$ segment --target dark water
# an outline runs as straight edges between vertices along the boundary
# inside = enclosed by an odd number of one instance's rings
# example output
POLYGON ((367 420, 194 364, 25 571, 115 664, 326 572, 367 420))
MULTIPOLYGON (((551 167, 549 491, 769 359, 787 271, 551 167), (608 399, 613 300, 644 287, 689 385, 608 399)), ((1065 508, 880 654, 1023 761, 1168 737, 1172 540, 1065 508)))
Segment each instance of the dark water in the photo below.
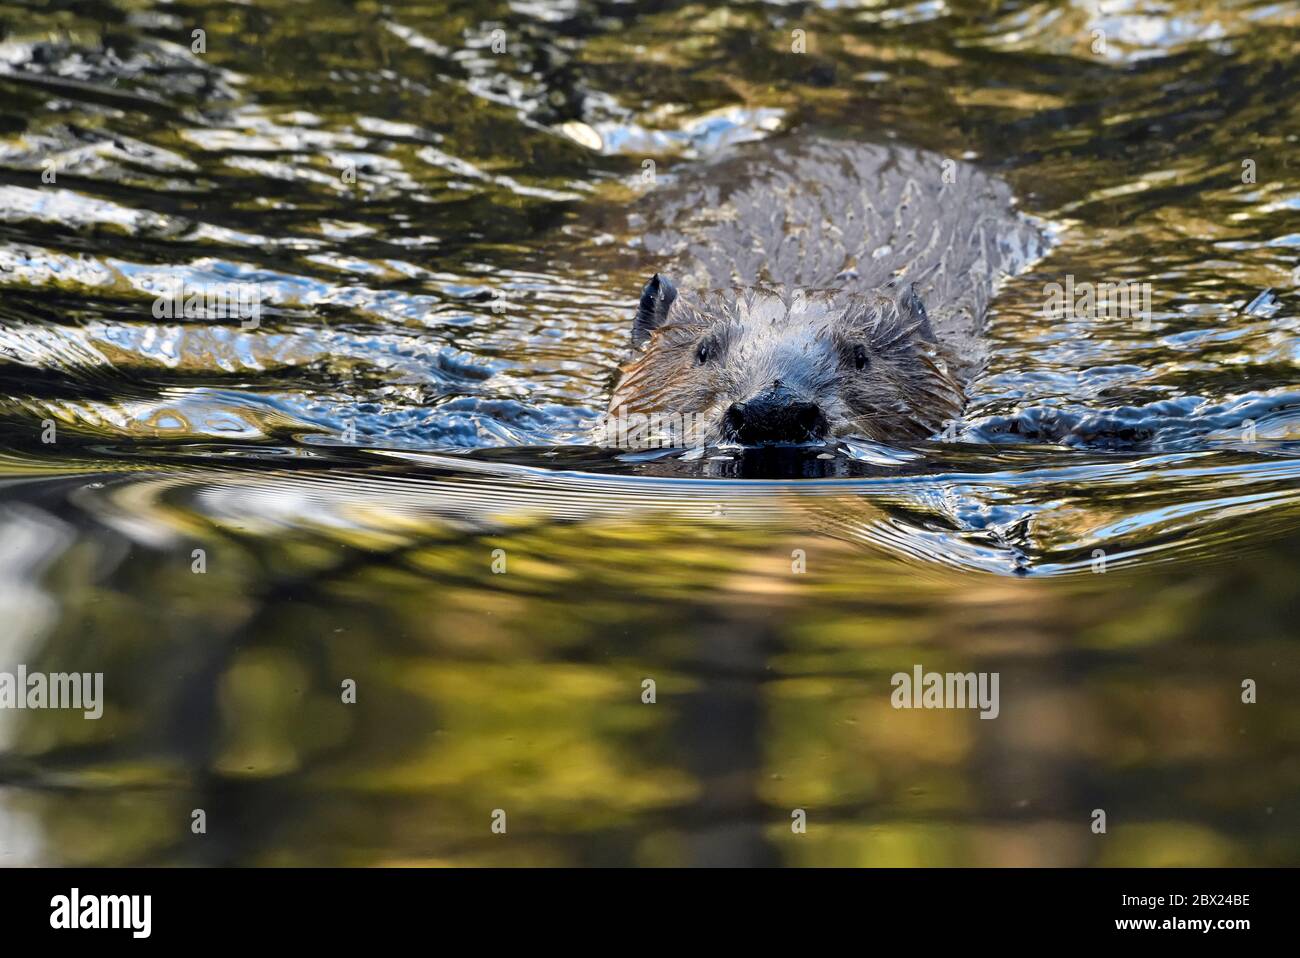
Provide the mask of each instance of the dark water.
POLYGON ((0 863, 501 864, 1300 864, 1300 163, 1300 7, 1286 3, 744 3, 90 3, 0 3, 0 670, 103 672, 105 713, 0 710, 0 863), (897 448, 855 442, 757 466, 720 451, 625 454, 583 444, 623 350, 637 291, 654 268, 619 222, 647 194, 646 159, 663 178, 744 142, 809 133, 916 145, 997 171, 1055 238, 1049 256, 1003 286, 990 317, 990 360, 957 435, 897 448), (1001 675, 1001 715, 892 709, 890 676, 914 667, 1001 675), (1044 315, 1044 284, 1150 282, 1147 320, 1044 315), (256 283, 260 320, 153 315, 158 292, 176 283, 256 283), (791 833, 791 810, 807 810, 807 834, 791 833))

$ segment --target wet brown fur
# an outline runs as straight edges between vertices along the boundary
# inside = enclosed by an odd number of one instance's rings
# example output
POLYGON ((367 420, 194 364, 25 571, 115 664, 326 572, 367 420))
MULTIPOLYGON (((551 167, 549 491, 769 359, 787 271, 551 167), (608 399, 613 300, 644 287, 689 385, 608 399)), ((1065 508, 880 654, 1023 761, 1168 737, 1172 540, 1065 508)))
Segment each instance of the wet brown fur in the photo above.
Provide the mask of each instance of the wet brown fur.
POLYGON ((634 413, 700 413, 704 418, 704 441, 722 442, 722 417, 730 403, 745 401, 778 380, 800 396, 819 405, 830 423, 829 436, 859 436, 884 442, 932 436, 960 414, 964 396, 929 332, 924 310, 910 293, 891 295, 886 291, 855 293, 839 289, 808 290, 788 287, 754 286, 678 295, 639 353, 622 370, 611 399, 610 411, 634 413), (701 344, 708 344, 707 360, 699 362, 701 344))
POLYGON ((628 218, 639 262, 663 270, 676 285, 648 316, 645 296, 634 325, 631 355, 616 378, 610 413, 698 413, 704 417, 706 443, 723 439, 721 423, 730 403, 743 403, 776 380, 823 410, 831 437, 856 436, 882 441, 926 438, 939 433, 964 410, 964 389, 983 369, 987 356, 982 332, 986 307, 997 283, 1042 255, 1047 243, 1036 225, 1014 211, 1014 199, 1007 184, 969 164, 908 147, 803 137, 742 148, 736 155, 688 168, 670 184, 646 196, 628 218), (854 360, 860 349, 868 361, 863 369, 854 360), (708 359, 700 363, 698 350, 707 342, 708 359))

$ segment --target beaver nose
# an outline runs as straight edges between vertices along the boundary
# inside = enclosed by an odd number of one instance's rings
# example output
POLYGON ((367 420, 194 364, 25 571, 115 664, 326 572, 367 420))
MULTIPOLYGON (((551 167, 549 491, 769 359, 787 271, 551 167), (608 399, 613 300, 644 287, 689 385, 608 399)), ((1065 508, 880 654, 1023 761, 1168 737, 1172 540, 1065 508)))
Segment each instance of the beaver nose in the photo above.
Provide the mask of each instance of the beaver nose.
POLYGON ((824 436, 827 424, 824 416, 817 404, 801 399, 790 390, 776 382, 773 387, 745 402, 732 404, 725 413, 723 424, 728 438, 746 445, 765 443, 796 443, 819 439, 824 436))

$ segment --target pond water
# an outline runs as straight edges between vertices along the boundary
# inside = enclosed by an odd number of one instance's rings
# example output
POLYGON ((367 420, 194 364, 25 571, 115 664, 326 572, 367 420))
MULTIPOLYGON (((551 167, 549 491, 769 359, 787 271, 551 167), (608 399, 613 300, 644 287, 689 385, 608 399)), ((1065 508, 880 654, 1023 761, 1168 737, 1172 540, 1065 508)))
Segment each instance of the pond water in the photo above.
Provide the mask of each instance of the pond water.
POLYGON ((101 718, 70 710, 0 709, 0 864, 301 864, 1292 865, 1300 862, 1300 14, 1295 3, 1087 2, 484 2, 0 3, 0 671, 103 673, 101 718), (1053 238, 1049 253, 1002 286, 988 317, 989 362, 956 434, 901 446, 851 441, 756 464, 719 450, 628 453, 589 445, 652 262, 624 223, 651 183, 754 141, 813 134, 921 147, 994 170, 1053 238), (1000 713, 893 708, 890 677, 915 668, 1000 676, 1000 713), (1150 311, 1139 319, 1046 311, 1045 288, 1066 283, 1149 283, 1150 311), (203 285, 256 290, 258 312, 217 318, 156 307, 203 285))

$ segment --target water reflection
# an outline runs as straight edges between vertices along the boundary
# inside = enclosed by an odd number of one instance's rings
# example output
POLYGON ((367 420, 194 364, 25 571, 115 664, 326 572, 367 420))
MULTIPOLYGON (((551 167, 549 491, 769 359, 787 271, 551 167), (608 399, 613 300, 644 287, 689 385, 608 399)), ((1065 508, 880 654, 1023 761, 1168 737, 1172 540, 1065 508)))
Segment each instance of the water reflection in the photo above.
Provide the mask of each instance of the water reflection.
POLYGON ((98 723, 58 711, 0 710, 0 863, 515 864, 1293 864, 1300 857, 1297 615, 1297 352, 1296 11, 1286 4, 1082 3, 426 4, 370 7, 272 0, 194 8, 92 1, 72 7, 0 6, 0 327, 0 669, 104 671, 108 707, 98 723), (952 441, 745 456, 721 449, 634 455, 584 445, 624 346, 635 295, 654 266, 629 223, 662 185, 737 144, 810 132, 913 145, 992 168, 1055 236, 1050 255, 1000 291, 988 329, 990 364, 952 441), (1002 715, 891 709, 889 676, 916 666, 1001 673, 1002 715), (258 326, 152 313, 156 292, 175 282, 254 282, 264 297, 258 326), (1046 313, 1042 291, 1065 280, 1152 283, 1150 324, 1046 313), (1088 831, 1093 809, 1108 810, 1108 835, 1088 831), (1259 704, 1241 704, 1242 680, 1259 682, 1259 704), (508 836, 489 831, 496 808, 508 812, 508 836), (792 810, 807 810, 808 833, 791 832, 792 810))
POLYGON ((1300 839, 1291 762, 1300 728, 1295 670, 1288 667, 1299 562, 1293 540, 1253 539, 1254 559, 1215 566, 1135 566, 1069 579, 945 572, 826 534, 794 513, 783 523, 662 511, 652 519, 609 504, 604 512, 547 519, 502 505, 496 515, 434 514, 451 493, 404 476, 335 482, 228 476, 213 478, 86 477, 55 499, 45 483, 10 484, 6 541, 21 542, 23 524, 78 530, 40 552, 11 556, 5 606, 47 611, 10 618, 29 664, 104 670, 109 705, 97 724, 53 712, 1 712, 9 745, 0 768, 12 814, 40 816, 43 860, 94 863, 172 862, 931 863, 1225 863, 1290 860, 1300 839), (916 663, 931 669, 999 671, 1003 715, 989 723, 970 712, 899 712, 889 706, 889 676, 916 663), (1110 807, 1115 825, 1105 842, 1088 834, 1088 814, 1110 807), (1241 676, 1259 676, 1268 704, 1240 705, 1241 676), (500 807, 511 817, 508 843, 490 834, 488 815, 500 807), (190 810, 205 809, 212 829, 204 838, 189 834, 190 810), (808 835, 789 832, 792 809, 808 810, 808 835), (357 705, 339 701, 344 679, 357 682, 357 705), (206 573, 192 572, 194 545, 206 549, 206 573), (74 506, 57 520, 44 511, 55 500, 74 506), (656 703, 642 703, 645 678, 655 680, 656 703))

